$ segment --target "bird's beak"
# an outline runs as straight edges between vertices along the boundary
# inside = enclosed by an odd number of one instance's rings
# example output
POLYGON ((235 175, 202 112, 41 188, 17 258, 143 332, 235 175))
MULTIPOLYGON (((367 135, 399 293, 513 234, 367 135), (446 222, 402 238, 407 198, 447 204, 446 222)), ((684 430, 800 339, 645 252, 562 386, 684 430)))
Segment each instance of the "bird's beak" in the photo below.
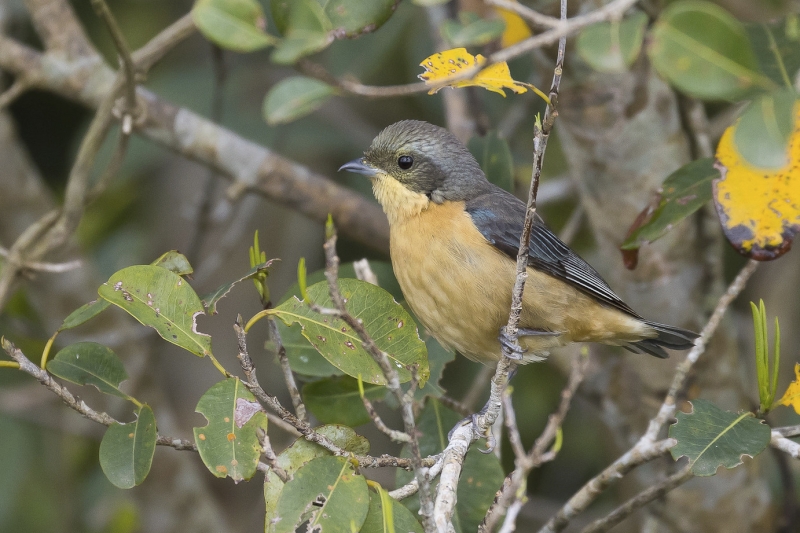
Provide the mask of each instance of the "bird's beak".
POLYGON ((368 177, 374 177, 378 172, 378 170, 366 164, 363 158, 358 158, 343 165, 339 168, 339 172, 340 171, 344 170, 364 175, 368 177))

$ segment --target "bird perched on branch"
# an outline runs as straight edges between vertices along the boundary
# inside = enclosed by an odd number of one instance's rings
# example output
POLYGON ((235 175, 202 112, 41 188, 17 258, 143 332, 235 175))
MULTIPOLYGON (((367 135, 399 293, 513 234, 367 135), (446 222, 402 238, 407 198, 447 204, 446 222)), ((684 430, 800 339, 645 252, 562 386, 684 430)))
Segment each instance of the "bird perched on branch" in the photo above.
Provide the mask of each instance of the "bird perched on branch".
POLYGON ((594 269, 567 246, 537 217, 532 230, 518 344, 512 343, 503 331, 508 319, 513 285, 516 277, 516 261, 526 210, 524 202, 488 181, 476 160, 461 142, 445 129, 424 122, 407 120, 390 125, 377 136, 363 156, 339 168, 370 177, 376 197, 388 217, 390 228, 390 251, 394 273, 411 308, 436 340, 473 360, 489 365, 501 359, 503 344, 523 363, 542 360, 550 349, 574 342, 596 342, 620 346, 632 351, 667 358, 667 349, 686 350, 699 335, 688 330, 645 320, 618 297, 594 269))

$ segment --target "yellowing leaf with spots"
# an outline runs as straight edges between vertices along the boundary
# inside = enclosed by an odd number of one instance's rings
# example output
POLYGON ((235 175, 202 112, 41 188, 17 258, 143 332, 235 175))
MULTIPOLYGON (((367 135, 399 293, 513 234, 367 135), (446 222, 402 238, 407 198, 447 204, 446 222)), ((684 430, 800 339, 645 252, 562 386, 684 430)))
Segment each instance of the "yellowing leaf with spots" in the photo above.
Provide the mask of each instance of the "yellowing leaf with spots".
POLYGON ((777 169, 766 169, 757 167, 748 162, 737 148, 735 141, 736 129, 742 122, 738 122, 725 131, 718 145, 716 156, 721 177, 713 182, 713 197, 726 237, 741 254, 762 261, 775 259, 789 250, 794 236, 800 229, 800 105, 794 105, 795 127, 789 139, 788 162, 777 169))
POLYGON ((787 406, 793 407, 796 413, 800 414, 800 364, 796 364, 795 369, 796 379, 790 384, 782 398, 777 403, 787 406))
POLYGON ((247 390, 238 378, 229 378, 214 385, 201 397, 195 410, 204 415, 208 422, 207 426, 194 428, 194 434, 198 451, 204 464, 217 477, 230 477, 235 481, 248 480, 255 474, 261 449, 257 434, 258 429, 266 430, 267 424, 266 415, 251 393, 247 390))
POLYGON ((450 50, 435 54, 427 58, 420 64, 426 71, 418 76, 427 84, 432 87, 428 94, 434 94, 444 87, 459 88, 473 86, 482 87, 505 96, 505 89, 509 89, 518 94, 526 92, 528 88, 526 84, 513 80, 506 62, 496 63, 478 71, 487 61, 483 55, 471 56, 464 47, 450 50), (467 79, 459 79, 463 74, 474 69, 477 74, 467 79))
POLYGON ((497 12, 505 23, 505 29, 501 37, 501 48, 506 48, 518 43, 532 36, 532 33, 526 22, 516 13, 507 9, 496 8, 497 12))

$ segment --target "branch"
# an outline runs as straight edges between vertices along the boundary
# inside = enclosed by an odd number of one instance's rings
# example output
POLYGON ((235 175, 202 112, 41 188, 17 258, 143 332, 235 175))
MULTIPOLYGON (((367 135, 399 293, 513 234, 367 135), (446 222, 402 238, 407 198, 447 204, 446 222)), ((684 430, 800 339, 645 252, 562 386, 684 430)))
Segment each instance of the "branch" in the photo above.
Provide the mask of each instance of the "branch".
POLYGON ((782 434, 780 430, 772 430, 771 439, 770 443, 773 447, 786 453, 796 459, 800 459, 800 443, 798 443, 789 439, 782 434))
POLYGON ((604 533, 612 528, 621 522, 631 514, 638 509, 658 498, 695 476, 691 473, 691 466, 687 466, 678 472, 649 487, 620 506, 607 516, 594 522, 582 530, 582 533, 604 533))
POLYGON ((1 110, 8 106, 22 94, 31 87, 31 83, 27 81, 24 76, 19 76, 7 90, 0 95, 0 110, 1 110))
MULTIPOLYGON (((295 380, 294 375, 290 366, 286 350, 281 338, 277 323, 273 317, 267 317, 270 336, 275 344, 278 358, 284 377, 294 408, 297 418, 302 421, 308 421, 307 412, 295 380)), ((241 323, 241 316, 238 316, 238 322, 241 323)))
POLYGON ((713 335, 728 307, 744 288, 746 282, 756 269, 758 262, 751 260, 742 269, 719 300, 712 314, 686 358, 678 365, 671 387, 657 415, 651 420, 645 433, 629 451, 582 487, 538 533, 555 533, 563 530, 572 518, 583 511, 615 480, 628 473, 631 469, 664 453, 676 442, 672 439, 655 441, 665 423, 674 416, 677 395, 682 390, 690 370, 704 352, 707 344, 713 335))
POLYGON ((562 20, 558 18, 544 15, 524 5, 513 0, 484 0, 484 3, 490 6, 513 12, 532 23, 539 26, 550 28, 557 28, 561 26, 562 20))
MULTIPOLYGON (((381 252, 388 252, 388 223, 378 204, 363 196, 286 158, 186 109, 177 107, 141 87, 137 91, 145 122, 137 131, 143 136, 188 158, 197 161, 232 180, 229 194, 236 196, 244 192, 255 192, 300 212, 312 219, 323 223, 330 212, 337 226, 351 238, 381 252)), ((0 67, 17 76, 24 75, 33 86, 56 93, 90 107, 99 107, 113 82, 114 73, 100 62, 68 61, 61 57, 41 54, 0 34, 0 67)), ((161 33, 133 55, 134 61, 155 61, 166 49, 193 31, 190 19, 184 17, 161 33)))
POLYGON ((102 60, 91 45, 69 2, 62 0, 25 0, 25 5, 30 13, 33 24, 47 51, 54 55, 71 60, 90 57, 98 61, 102 60))

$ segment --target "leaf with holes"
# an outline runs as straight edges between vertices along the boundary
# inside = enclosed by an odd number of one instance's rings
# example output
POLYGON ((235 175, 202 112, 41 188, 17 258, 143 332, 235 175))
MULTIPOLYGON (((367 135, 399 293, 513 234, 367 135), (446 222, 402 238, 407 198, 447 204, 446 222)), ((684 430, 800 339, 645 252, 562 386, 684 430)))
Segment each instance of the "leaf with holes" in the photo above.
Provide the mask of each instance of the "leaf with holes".
POLYGON ((146 477, 150 470, 156 445, 157 433, 156 423, 152 409, 146 405, 142 405, 136 412, 137 420, 127 424, 114 423, 107 429, 101 442, 99 450, 99 460, 102 470, 111 483, 120 488, 128 489, 140 484, 146 477))
POLYGON ((737 149, 736 136, 741 122, 736 123, 725 131, 718 145, 716 155, 721 176, 713 181, 713 200, 725 234, 729 241, 739 253, 757 260, 771 260, 781 256, 790 249, 793 238, 800 229, 800 174, 796 171, 800 161, 800 105, 794 104, 794 130, 789 138, 788 157, 784 165, 776 169, 766 169, 753 166, 737 149))
POLYGON ((710 2, 694 0, 683 0, 671 4, 663 11, 650 33, 649 56, 658 73, 682 91, 699 98, 710 99, 737 99, 753 88, 770 89, 776 85, 759 71, 750 40, 742 23, 722 8, 710 2))
MULTIPOLYGON (((312 460, 318 457, 330 456, 331 452, 319 445, 300 437, 277 456, 277 464, 286 471, 289 476, 293 476, 297 470, 312 460)), ((347 451, 356 454, 365 454, 369 452, 370 445, 367 439, 357 434, 350 427, 339 425, 325 425, 315 428, 316 432, 330 439, 334 444, 347 451)), ((280 494, 285 484, 270 470, 265 478, 264 494, 266 509, 266 525, 265 530, 269 528, 269 523, 276 518, 276 509, 280 494)))
POLYGON ((251 52, 273 44, 277 40, 265 32, 266 22, 262 8, 257 0, 196 0, 191 12, 194 22, 203 35, 216 44, 223 48, 240 52, 251 52))
POLYGON ((471 78, 448 82, 450 78, 457 77, 462 72, 473 68, 477 69, 486 64, 486 58, 480 54, 473 56, 464 48, 456 48, 429 56, 420 64, 426 72, 417 76, 432 88, 428 94, 434 94, 444 87, 460 88, 464 87, 477 86, 506 96, 504 89, 509 89, 518 94, 526 92, 528 88, 525 84, 516 81, 511 77, 509 68, 506 62, 496 63, 477 71, 471 78))
MULTIPOLYGON (((320 422, 329 424, 336 423, 348 426, 358 426, 370 422, 370 418, 363 404, 359 391, 357 380, 348 376, 329 378, 308 383, 303 387, 302 394, 305 403, 308 408, 320 422)), ((368 384, 364 384, 365 396, 372 402, 382 400, 386 394, 386 390, 383 386, 368 384)))
POLYGON ((196 316, 204 314, 204 308, 198 296, 188 283, 180 276, 164 268, 151 265, 138 265, 125 268, 112 275, 97 291, 101 297, 126 311, 144 325, 154 328, 162 338, 187 350, 196 355, 202 357, 211 353, 211 337, 196 330, 196 316))
POLYGON ((601 72, 624 72, 637 58, 641 50, 648 18, 646 14, 640 12, 636 12, 622 21, 601 22, 588 27, 579 34, 576 45, 576 49, 581 58, 585 61, 594 69, 601 72))
POLYGON ((355 473, 353 465, 347 458, 328 456, 314 459, 299 469, 282 490, 276 509, 276 517, 268 523, 268 531, 272 533, 295 533, 300 525, 307 522, 307 531, 320 531, 341 532, 358 531, 366 518, 369 507, 369 495, 365 478, 355 473))
POLYGON ((256 277, 261 273, 267 271, 275 259, 272 259, 254 267, 244 275, 234 281, 223 284, 212 293, 203 297, 202 304, 205 308, 207 313, 211 315, 217 314, 217 303, 229 293, 233 286, 242 281, 256 277))
POLYGON ((230 476, 236 482, 249 479, 255 474, 261 450, 257 434, 258 429, 266 430, 267 424, 266 414, 261 410, 253 395, 247 390, 238 378, 230 378, 213 385, 200 399, 195 409, 208 420, 207 426, 194 428, 195 441, 201 458, 211 473, 218 477, 230 476))
MULTIPOLYGON (((339 279, 339 289, 346 302, 346 309, 354 318, 363 320, 364 327, 379 348, 388 354, 390 360, 395 366, 402 382, 410 381, 411 373, 407 367, 416 363, 422 385, 429 378, 429 371, 425 344, 419 337, 415 323, 409 314, 384 290, 367 282, 351 279, 339 279)), ((321 315, 315 312, 305 303, 294 297, 270 311, 288 325, 298 323, 302 328, 302 334, 330 363, 352 377, 361 376, 365 382, 382 385, 387 383, 379 366, 362 346, 362 341, 343 320, 327 315, 321 315)), ((323 307, 333 307, 326 282, 321 282, 308 287, 307 294, 312 301, 323 307)))
POLYGON ((121 382, 129 378, 119 358, 110 348, 93 342, 80 342, 68 346, 59 351, 54 358, 47 363, 47 371, 58 377, 80 385, 93 385, 101 392, 126 399, 131 398, 119 389, 121 382))
POLYGON ((730 469, 742 464, 742 456, 754 457, 763 451, 769 443, 771 435, 770 427, 764 424, 751 413, 738 414, 721 410, 710 402, 698 399, 691 401, 693 409, 691 413, 677 412, 677 422, 670 427, 668 436, 677 440, 677 444, 671 448, 671 453, 675 461, 684 456, 688 457, 692 473, 698 476, 713 476, 720 465, 730 469))

